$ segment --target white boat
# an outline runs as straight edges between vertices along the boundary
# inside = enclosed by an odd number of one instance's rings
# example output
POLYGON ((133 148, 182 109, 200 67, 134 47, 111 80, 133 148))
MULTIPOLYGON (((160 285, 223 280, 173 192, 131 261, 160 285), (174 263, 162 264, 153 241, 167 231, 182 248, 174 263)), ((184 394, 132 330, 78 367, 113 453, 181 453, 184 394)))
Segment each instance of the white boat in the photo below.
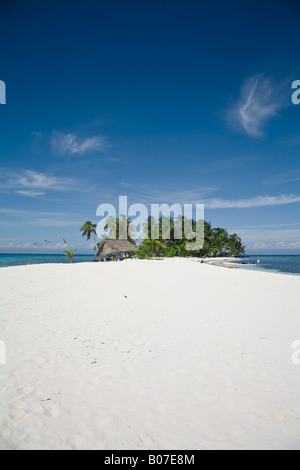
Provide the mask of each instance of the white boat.
POLYGON ((222 264, 227 267, 242 267, 242 264, 240 263, 232 262, 228 262, 224 261, 222 264))
POLYGON ((260 260, 255 261, 257 262, 242 261, 238 262, 228 261, 223 261, 223 265, 227 266, 228 267, 240 267, 238 268, 245 267, 252 267, 258 265, 260 262, 260 260))

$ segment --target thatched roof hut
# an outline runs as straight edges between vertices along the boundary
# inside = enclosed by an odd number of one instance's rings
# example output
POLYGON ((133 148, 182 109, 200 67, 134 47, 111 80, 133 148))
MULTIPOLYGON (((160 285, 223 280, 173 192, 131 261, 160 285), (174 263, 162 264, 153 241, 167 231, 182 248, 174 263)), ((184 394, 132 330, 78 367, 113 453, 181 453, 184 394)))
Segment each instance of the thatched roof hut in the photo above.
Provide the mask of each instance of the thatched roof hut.
POLYGON ((122 240, 119 239, 115 240, 107 240, 105 241, 100 245, 96 256, 104 257, 115 253, 128 253, 132 251, 137 251, 138 249, 136 246, 127 240, 122 240))

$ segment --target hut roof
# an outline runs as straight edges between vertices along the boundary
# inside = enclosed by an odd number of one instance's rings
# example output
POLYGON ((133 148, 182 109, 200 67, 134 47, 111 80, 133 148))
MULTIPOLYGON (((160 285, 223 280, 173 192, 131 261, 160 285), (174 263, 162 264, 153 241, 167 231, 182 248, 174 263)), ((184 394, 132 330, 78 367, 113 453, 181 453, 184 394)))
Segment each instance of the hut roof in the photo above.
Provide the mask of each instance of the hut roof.
POLYGON ((127 240, 122 240, 116 239, 118 240, 107 240, 105 241, 100 245, 96 256, 100 256, 103 257, 113 253, 119 253, 124 252, 137 251, 138 249, 136 246, 127 240))

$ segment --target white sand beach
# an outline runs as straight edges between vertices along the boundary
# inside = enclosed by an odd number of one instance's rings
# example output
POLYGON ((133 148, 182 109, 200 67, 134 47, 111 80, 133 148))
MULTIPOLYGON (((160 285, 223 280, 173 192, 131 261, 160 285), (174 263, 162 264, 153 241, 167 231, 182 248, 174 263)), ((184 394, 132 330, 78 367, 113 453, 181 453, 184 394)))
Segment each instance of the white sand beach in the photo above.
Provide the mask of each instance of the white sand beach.
POLYGON ((0 449, 151 449, 155 450, 238 449, 300 449, 300 366, 292 363, 292 343, 300 338, 300 277, 211 266, 187 259, 170 259, 161 261, 130 260, 121 262, 62 265, 54 264, 4 268, 0 270, 0 340, 6 344, 6 364, 0 366, 0 449))

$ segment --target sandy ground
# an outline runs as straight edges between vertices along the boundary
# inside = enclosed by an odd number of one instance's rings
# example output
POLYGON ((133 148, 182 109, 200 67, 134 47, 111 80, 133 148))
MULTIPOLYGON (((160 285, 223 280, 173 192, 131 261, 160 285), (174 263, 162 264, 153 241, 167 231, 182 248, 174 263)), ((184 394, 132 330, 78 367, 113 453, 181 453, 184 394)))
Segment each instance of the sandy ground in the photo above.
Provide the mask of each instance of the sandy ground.
POLYGON ((69 265, 39 265, 0 269, 0 340, 6 343, 6 365, 0 365, 0 449, 148 449, 167 450, 185 449, 300 449, 300 366, 292 363, 292 343, 300 338, 300 277, 211 266, 191 260, 173 259, 162 261, 144 261, 132 260, 116 263, 89 263, 69 265))

